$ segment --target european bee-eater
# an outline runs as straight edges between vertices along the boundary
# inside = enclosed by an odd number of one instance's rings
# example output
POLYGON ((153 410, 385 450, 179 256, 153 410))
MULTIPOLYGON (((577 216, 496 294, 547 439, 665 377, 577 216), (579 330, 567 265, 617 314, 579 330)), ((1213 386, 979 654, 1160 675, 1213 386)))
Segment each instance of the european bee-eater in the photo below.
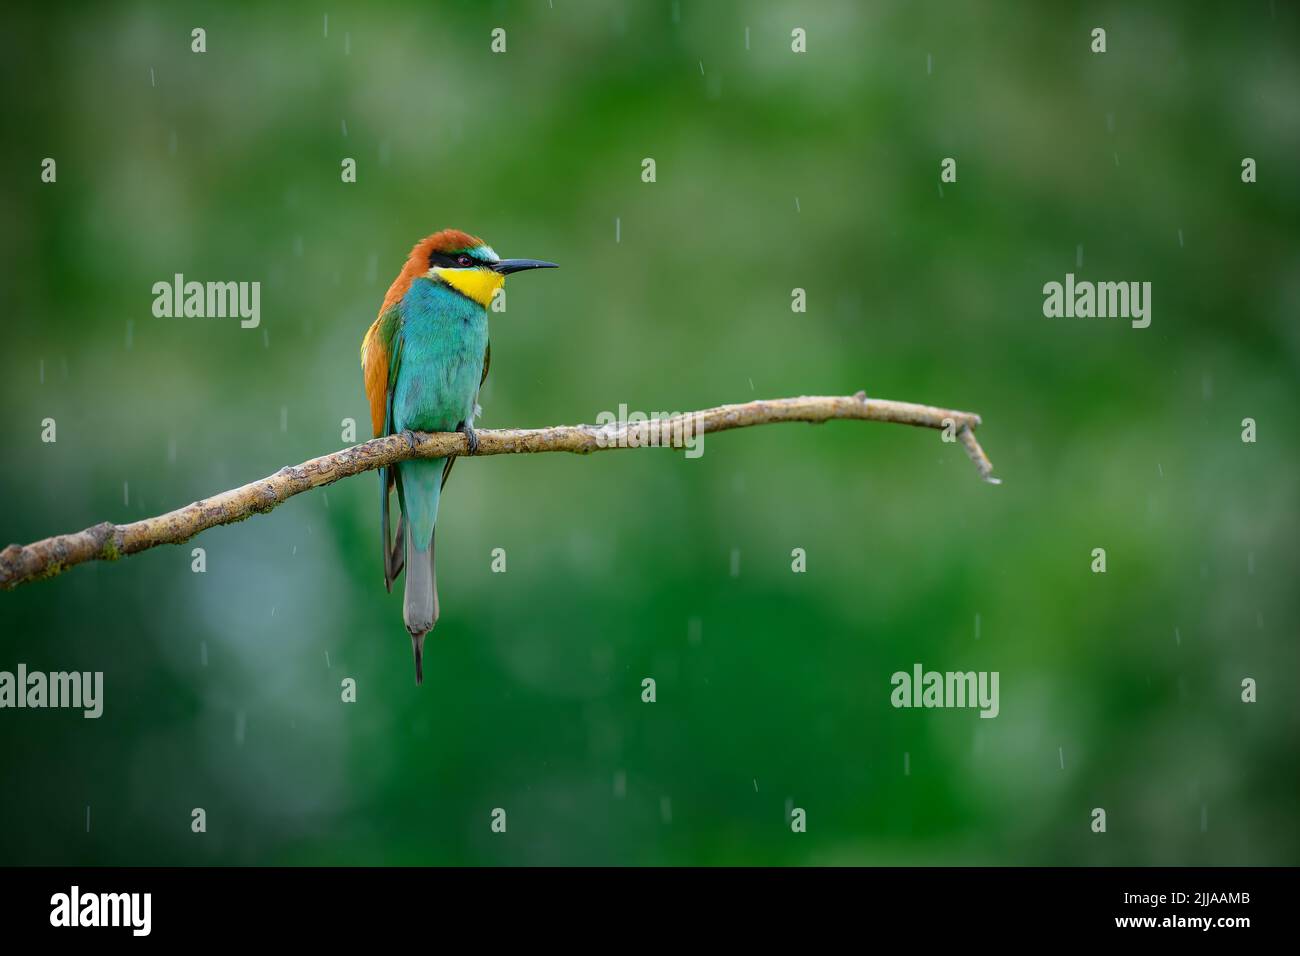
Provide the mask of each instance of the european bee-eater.
MULTIPOLYGON (((510 273, 556 265, 533 259, 502 259, 480 239, 449 228, 418 241, 386 295, 377 318, 362 340, 361 359, 375 437, 406 432, 465 432, 471 455, 478 447, 472 421, 478 413, 477 397, 489 370, 488 306, 510 273)), ((380 471, 384 580, 388 591, 405 566, 404 621, 412 641, 417 683, 421 683, 424 636, 432 629, 439 616, 433 541, 441 491, 455 462, 452 458, 410 460, 380 471), (395 536, 390 540, 389 501, 395 487, 401 512, 395 536)))

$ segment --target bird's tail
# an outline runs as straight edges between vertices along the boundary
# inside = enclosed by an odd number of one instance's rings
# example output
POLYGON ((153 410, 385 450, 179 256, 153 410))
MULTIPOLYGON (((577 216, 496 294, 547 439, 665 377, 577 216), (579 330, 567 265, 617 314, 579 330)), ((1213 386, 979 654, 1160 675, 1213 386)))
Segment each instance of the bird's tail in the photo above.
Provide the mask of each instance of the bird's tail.
POLYGON ((439 614, 434 557, 434 534, 441 488, 442 460, 422 461, 403 462, 399 467, 403 509, 406 527, 405 546, 405 584, 403 614, 406 627, 411 637, 415 661, 417 685, 423 682, 422 658, 425 635, 435 626, 439 614))
POLYGON ((436 624, 439 615, 433 538, 431 534, 427 549, 417 547, 414 535, 408 534, 406 540, 406 573, 403 612, 405 624, 411 637, 415 662, 417 685, 423 681, 422 660, 425 636, 436 624))

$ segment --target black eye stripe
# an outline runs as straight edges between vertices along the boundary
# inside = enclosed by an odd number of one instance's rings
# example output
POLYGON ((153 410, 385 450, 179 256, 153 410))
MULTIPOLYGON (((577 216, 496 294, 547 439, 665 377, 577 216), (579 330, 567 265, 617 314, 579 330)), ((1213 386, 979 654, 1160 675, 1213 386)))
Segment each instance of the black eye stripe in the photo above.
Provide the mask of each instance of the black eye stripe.
POLYGON ((429 267, 463 268, 487 264, 478 260, 466 253, 459 253, 455 255, 449 255, 435 252, 430 254, 429 259, 429 267), (463 255, 470 259, 470 265, 466 266, 462 264, 457 260, 463 255))

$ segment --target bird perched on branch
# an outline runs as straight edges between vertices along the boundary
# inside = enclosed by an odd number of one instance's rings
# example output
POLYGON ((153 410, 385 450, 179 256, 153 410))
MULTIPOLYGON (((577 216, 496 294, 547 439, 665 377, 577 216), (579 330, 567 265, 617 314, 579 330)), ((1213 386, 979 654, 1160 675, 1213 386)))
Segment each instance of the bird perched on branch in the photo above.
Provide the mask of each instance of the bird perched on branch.
MULTIPOLYGON (((388 291, 376 319, 363 339, 360 353, 375 437, 414 432, 465 432, 470 455, 476 451, 478 442, 473 427, 479 391, 489 370, 488 306, 507 275, 524 270, 557 267, 552 263, 531 259, 501 259, 483 240, 450 228, 419 240, 388 291)), ((380 470, 384 581, 388 591, 405 566, 404 621, 412 640, 417 684, 422 683, 423 643, 439 616, 433 541, 441 491, 454 464, 455 456, 437 459, 414 459, 380 470), (390 536, 390 495, 396 489, 400 513, 395 535, 390 536)))

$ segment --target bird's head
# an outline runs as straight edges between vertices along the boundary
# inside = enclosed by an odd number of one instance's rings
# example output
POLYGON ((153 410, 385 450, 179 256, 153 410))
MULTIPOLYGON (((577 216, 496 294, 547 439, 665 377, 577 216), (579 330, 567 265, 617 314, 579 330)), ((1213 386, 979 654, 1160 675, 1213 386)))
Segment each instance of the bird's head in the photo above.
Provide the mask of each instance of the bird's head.
POLYGON ((480 239, 457 230, 448 229, 434 234, 418 243, 412 253, 412 261, 422 265, 425 277, 441 283, 487 308, 508 274, 538 268, 557 268, 556 264, 533 259, 501 259, 494 250, 480 239))

